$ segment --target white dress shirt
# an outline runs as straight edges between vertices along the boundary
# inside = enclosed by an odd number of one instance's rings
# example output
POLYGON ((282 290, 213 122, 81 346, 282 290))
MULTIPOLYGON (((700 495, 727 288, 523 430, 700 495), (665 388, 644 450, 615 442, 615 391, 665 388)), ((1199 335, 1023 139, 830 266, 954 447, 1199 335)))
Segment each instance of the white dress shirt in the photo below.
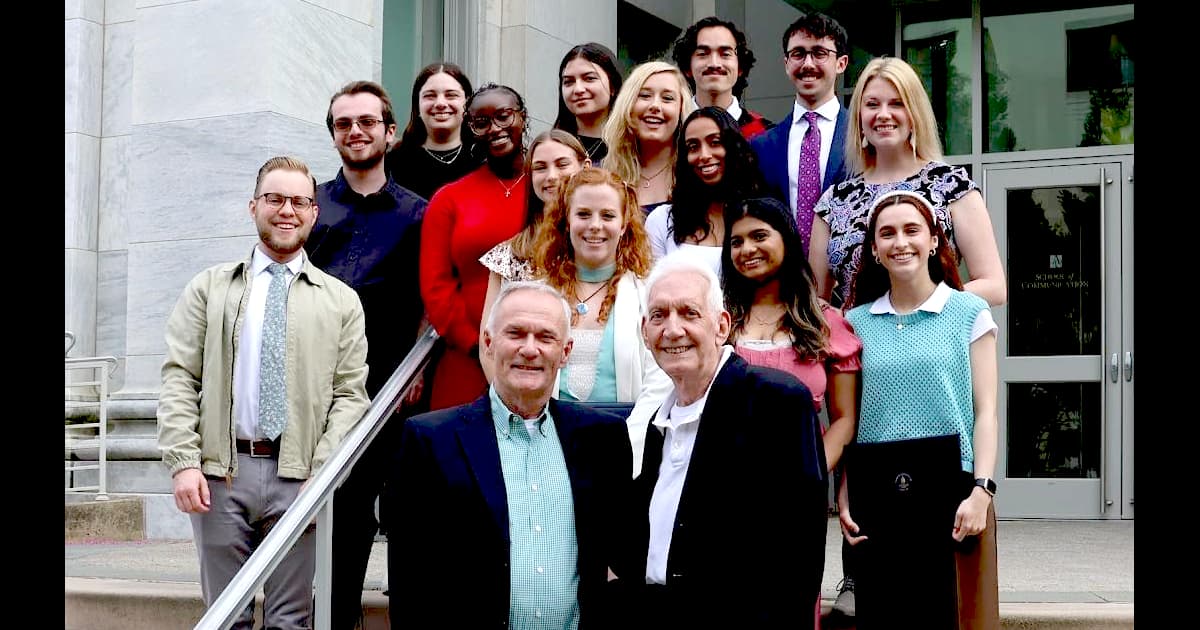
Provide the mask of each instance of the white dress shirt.
MULTIPOLYGON (((725 110, 735 121, 735 122, 739 120, 742 114, 742 108, 737 97, 731 95, 731 103, 725 110)), ((698 102, 698 98, 694 96, 693 101, 697 108, 701 107, 698 102)))
MULTIPOLYGON (((237 428, 236 433, 238 439, 259 439, 257 432, 258 423, 262 327, 271 275, 266 269, 274 262, 256 245, 253 253, 249 271, 250 293, 242 323, 237 349, 234 359, 233 394, 234 416, 237 428)), ((302 268, 305 256, 302 249, 300 254, 287 263, 289 286, 302 268)))
POLYGON ((715 378, 735 350, 731 345, 724 345, 716 370, 703 396, 691 404, 684 406, 677 405, 677 391, 673 389, 664 402, 652 423, 664 436, 663 451, 656 484, 651 499, 649 511, 650 531, 646 570, 646 584, 666 584, 668 556, 682 490, 687 474, 699 427, 699 421, 715 378))
MULTIPOLYGON (((788 138, 788 169, 789 187, 788 194, 789 206, 795 213, 797 200, 798 172, 803 139, 809 126, 804 116, 809 110, 796 101, 792 115, 792 127, 788 138)), ((820 170, 818 177, 823 192, 823 184, 836 126, 840 103, 835 96, 815 109, 819 116, 818 121, 818 129, 821 135, 820 142, 820 170)))

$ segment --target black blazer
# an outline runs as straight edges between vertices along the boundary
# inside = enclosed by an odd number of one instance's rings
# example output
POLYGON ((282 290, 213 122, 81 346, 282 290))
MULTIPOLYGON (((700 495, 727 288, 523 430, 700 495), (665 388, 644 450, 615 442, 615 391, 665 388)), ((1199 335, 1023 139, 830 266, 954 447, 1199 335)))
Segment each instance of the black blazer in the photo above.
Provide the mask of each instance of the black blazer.
MULTIPOLYGON (((406 421, 384 499, 390 514, 388 556, 391 624, 393 628, 503 628, 508 622, 510 589, 508 505, 488 394, 469 404, 415 416, 406 421)), ((596 627, 609 567, 614 561, 618 493, 628 493, 632 456, 624 415, 551 399, 549 403, 571 481, 578 548, 580 619, 582 628, 596 627)))
MULTIPOLYGON (((821 585, 826 540, 827 474, 820 427, 809 390, 789 373, 753 366, 734 353, 717 374, 705 404, 676 515, 667 563, 667 590, 682 627, 797 627, 797 620, 809 619, 821 585)), ((663 435, 653 424, 647 430, 642 470, 635 483, 634 502, 625 515, 626 554, 614 569, 627 595, 644 584, 649 540, 649 506, 662 461, 663 435)))

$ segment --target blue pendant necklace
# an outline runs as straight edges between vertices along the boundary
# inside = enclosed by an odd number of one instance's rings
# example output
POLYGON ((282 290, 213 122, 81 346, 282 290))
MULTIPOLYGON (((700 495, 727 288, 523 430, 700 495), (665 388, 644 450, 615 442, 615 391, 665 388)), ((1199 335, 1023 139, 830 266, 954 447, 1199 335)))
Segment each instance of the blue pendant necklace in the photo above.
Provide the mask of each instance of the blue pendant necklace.
MULTIPOLYGON (((578 266, 577 271, 577 280, 592 283, 599 282, 606 283, 614 274, 616 265, 614 261, 612 264, 607 265, 594 269, 578 266)), ((588 302, 607 286, 607 284, 603 284, 585 299, 579 300, 577 293, 575 296, 578 301, 575 307, 576 312, 581 316, 586 315, 589 311, 588 302)))

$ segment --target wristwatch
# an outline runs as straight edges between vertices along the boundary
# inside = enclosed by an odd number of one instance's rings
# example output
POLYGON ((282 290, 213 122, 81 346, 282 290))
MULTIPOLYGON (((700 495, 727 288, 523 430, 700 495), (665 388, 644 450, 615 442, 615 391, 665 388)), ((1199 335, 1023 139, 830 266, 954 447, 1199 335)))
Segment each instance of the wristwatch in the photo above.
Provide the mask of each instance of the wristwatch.
POLYGON ((974 481, 974 485, 983 489, 991 496, 995 496, 997 488, 995 481, 989 478, 976 478, 974 481))

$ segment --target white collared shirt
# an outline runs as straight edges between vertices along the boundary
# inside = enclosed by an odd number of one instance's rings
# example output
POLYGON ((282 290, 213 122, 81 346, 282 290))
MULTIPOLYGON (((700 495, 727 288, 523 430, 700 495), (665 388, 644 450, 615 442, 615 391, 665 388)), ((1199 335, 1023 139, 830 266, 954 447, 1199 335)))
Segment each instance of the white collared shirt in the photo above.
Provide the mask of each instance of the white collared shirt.
POLYGON ((725 345, 712 379, 701 398, 689 405, 677 406, 677 391, 673 388, 664 401, 652 423, 664 436, 663 451, 656 484, 651 499, 649 511, 650 533, 646 569, 646 584, 666 584, 668 556, 682 490, 687 474, 699 427, 699 421, 715 378, 735 350, 731 345, 725 345))
MULTIPOLYGON (((795 213, 797 200, 798 172, 803 139, 809 126, 804 116, 809 110, 798 101, 794 104, 792 126, 789 134, 787 159, 788 163, 789 190, 788 192, 789 206, 795 213)), ((835 96, 815 109, 818 115, 818 129, 820 133, 820 170, 817 180, 822 183, 821 188, 824 189, 823 182, 836 128, 836 123, 840 108, 839 100, 835 96)))
MULTIPOLYGON (((271 275, 266 269, 274 262, 256 245, 254 249, 248 274, 250 293, 242 323, 237 351, 234 358, 233 393, 234 417, 236 422, 238 439, 258 439, 257 432, 258 423, 262 326, 271 275)), ((289 288, 303 266, 305 255, 302 249, 300 254, 287 263, 289 288)))
MULTIPOLYGON (((933 293, 920 305, 915 309, 940 314, 953 291, 945 282, 939 282, 933 293)), ((969 342, 973 342, 988 333, 998 333, 998 327, 988 307, 978 313, 974 322, 969 342)), ((869 312, 874 315, 887 314, 898 315, 890 299, 890 290, 874 301, 869 308, 869 312)))
MULTIPOLYGON (((731 95, 731 103, 725 110, 736 122, 739 120, 742 114, 742 109, 740 106, 740 102, 736 96, 731 95)), ((694 96, 693 98, 693 102, 699 109, 698 97, 694 96)))

